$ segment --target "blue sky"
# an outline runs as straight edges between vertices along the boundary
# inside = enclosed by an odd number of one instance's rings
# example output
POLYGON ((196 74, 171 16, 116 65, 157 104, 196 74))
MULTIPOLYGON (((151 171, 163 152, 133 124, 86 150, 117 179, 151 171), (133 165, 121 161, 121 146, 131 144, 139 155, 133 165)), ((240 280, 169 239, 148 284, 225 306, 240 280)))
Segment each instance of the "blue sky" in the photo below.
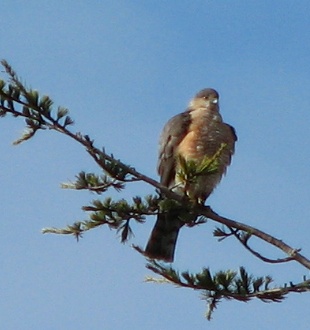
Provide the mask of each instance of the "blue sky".
MULTIPOLYGON (((310 193, 309 163, 310 81, 310 28, 310 1, 174 1, 11 1, 3 1, 1 8, 0 57, 9 61, 27 84, 52 97, 56 104, 68 107, 76 123, 73 129, 90 135, 98 145, 150 176, 156 178, 157 144, 159 134, 165 122, 173 115, 184 110, 190 98, 201 88, 212 87, 219 91, 221 112, 225 120, 236 128, 239 139, 233 163, 221 184, 209 200, 209 204, 220 214, 262 229, 310 255, 309 231, 310 193)), ((1 154, 0 207, 2 230, 0 302, 2 329, 210 329, 307 329, 310 321, 308 294, 292 295, 281 304, 222 302, 210 323, 203 318, 205 306, 198 293, 165 285, 143 283, 144 277, 151 274, 144 268, 145 262, 129 245, 121 245, 116 234, 105 227, 91 231, 77 244, 73 238, 40 234, 41 228, 51 226, 61 227, 87 217, 79 208, 89 203, 95 196, 83 192, 60 190, 60 183, 70 180, 81 170, 96 171, 96 167, 79 145, 54 132, 39 132, 35 139, 14 148, 11 143, 23 132, 23 122, 9 117, 0 121, 1 154)), ((269 265, 255 259, 232 239, 218 243, 212 234, 215 224, 209 220, 208 225, 182 230, 177 247, 175 265, 180 270, 198 271, 208 265, 213 271, 244 266, 255 275, 272 275, 277 285, 290 281, 297 282, 310 273, 297 264, 269 265)), ((144 246, 154 221, 151 217, 145 225, 135 225, 132 243, 144 246)), ((153 193, 152 187, 141 184, 119 195, 110 193, 116 198, 153 193)), ((282 257, 281 253, 255 240, 254 246, 271 258, 282 257)))

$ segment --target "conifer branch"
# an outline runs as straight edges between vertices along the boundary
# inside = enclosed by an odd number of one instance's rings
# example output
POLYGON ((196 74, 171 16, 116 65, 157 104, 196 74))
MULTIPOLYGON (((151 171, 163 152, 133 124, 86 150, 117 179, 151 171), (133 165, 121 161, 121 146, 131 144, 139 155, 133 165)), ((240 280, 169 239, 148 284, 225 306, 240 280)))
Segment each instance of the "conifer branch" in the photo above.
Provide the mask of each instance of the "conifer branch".
POLYGON ((147 277, 146 281, 149 282, 169 283, 181 287, 197 290, 202 293, 202 299, 207 301, 208 309, 206 315, 208 320, 210 320, 213 312, 217 307, 219 302, 224 299, 247 302, 255 298, 259 299, 264 302, 280 302, 285 299, 287 294, 293 292, 298 293, 310 291, 310 280, 305 279, 301 282, 297 284, 290 283, 289 285, 269 287, 273 280, 270 276, 265 276, 255 277, 247 273, 244 267, 240 267, 238 272, 230 270, 220 271, 212 275, 210 268, 204 268, 200 273, 192 274, 188 272, 184 272, 180 273, 171 266, 163 265, 151 259, 146 267, 157 274, 163 277, 160 278, 147 277), (163 282, 162 278, 166 279, 163 282))

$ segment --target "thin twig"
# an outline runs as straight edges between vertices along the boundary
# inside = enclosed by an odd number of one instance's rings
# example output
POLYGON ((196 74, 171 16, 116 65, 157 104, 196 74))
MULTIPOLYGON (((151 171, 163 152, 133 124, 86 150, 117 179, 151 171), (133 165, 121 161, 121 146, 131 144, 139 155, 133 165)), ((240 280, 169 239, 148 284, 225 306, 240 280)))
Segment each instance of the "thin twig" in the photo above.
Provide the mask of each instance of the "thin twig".
POLYGON ((297 262, 304 266, 308 269, 310 269, 310 261, 306 257, 299 253, 300 249, 295 249, 291 247, 282 241, 254 227, 223 217, 219 215, 215 212, 208 206, 202 206, 198 205, 194 207, 198 212, 198 214, 203 215, 208 218, 212 220, 222 224, 226 226, 238 229, 249 233, 254 236, 255 236, 280 249, 297 262))
POLYGON ((247 240, 245 240, 241 238, 239 233, 237 232, 240 230, 234 230, 233 228, 229 227, 229 229, 231 232, 231 234, 226 235, 228 236, 233 235, 248 251, 261 260, 267 263, 271 263, 275 264, 280 263, 285 263, 291 261, 295 260, 294 259, 293 257, 280 258, 276 259, 272 259, 265 257, 259 253, 249 246, 247 242, 250 237, 247 238, 247 240))

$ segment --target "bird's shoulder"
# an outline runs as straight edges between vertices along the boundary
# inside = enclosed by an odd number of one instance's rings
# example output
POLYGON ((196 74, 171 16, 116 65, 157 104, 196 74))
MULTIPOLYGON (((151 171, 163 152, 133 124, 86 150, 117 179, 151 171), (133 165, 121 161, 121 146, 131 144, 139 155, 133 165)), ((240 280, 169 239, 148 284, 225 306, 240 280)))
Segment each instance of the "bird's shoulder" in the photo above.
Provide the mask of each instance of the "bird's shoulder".
POLYGON ((185 133, 190 124, 192 119, 189 111, 185 111, 183 112, 178 114, 172 117, 165 125, 161 134, 161 138, 159 139, 163 140, 168 136, 179 136, 185 133))
POLYGON ((224 125, 226 126, 228 131, 229 131, 231 135, 233 140, 236 142, 238 139, 236 131, 234 127, 226 123, 224 125))

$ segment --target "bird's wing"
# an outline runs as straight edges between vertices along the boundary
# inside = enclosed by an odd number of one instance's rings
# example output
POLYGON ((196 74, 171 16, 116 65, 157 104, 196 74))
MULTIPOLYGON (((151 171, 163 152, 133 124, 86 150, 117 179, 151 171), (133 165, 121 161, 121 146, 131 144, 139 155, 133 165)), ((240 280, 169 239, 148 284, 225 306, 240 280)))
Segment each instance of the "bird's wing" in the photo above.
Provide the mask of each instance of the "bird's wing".
POLYGON ((191 120, 191 116, 189 111, 186 111, 175 116, 170 119, 165 126, 160 137, 159 145, 159 149, 158 172, 161 178, 161 183, 167 187, 171 187, 174 183, 175 175, 175 171, 176 151, 178 146, 183 139, 187 134, 190 126, 191 120))

